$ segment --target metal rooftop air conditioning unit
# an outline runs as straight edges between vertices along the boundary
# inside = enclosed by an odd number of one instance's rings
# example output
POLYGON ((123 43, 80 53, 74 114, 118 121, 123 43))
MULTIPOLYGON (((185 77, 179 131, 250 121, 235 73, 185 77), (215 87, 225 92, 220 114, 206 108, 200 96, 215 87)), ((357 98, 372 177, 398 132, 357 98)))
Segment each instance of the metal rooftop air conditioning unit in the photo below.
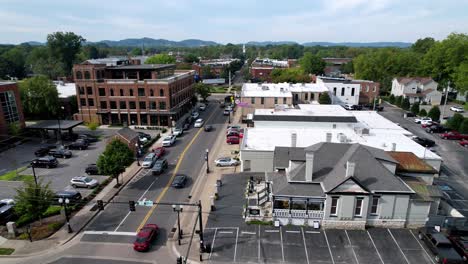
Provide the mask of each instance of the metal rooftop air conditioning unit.
POLYGON ((267 91, 265 90, 269 90, 268 86, 262 86, 262 90, 267 91))

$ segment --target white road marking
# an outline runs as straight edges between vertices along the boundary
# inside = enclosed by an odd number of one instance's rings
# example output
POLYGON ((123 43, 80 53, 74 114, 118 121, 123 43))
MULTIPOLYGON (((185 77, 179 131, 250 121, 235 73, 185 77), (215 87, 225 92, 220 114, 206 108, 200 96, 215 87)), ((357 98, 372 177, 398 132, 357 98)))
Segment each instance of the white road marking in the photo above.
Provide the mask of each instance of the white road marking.
POLYGON ((310 234, 318 234, 321 232, 319 231, 305 231, 305 233, 310 234))
POLYGON ((214 249, 215 241, 217 230, 217 228, 215 228, 215 232, 213 238, 211 246, 211 250, 209 255, 209 259, 211 259, 212 253, 214 249))
POLYGON ((410 264, 410 263, 406 256, 402 250, 400 246, 393 235, 389 229, 386 230, 388 231, 395 242, 400 251, 403 255, 407 263, 410 264))
POLYGON ((300 231, 292 230, 287 230, 286 233, 300 233, 300 231))
POLYGON ((304 245, 305 252, 306 256, 307 264, 309 264, 309 257, 308 255, 306 242, 303 228, 301 227, 302 234, 304 245))
POLYGON ((278 230, 264 230, 264 232, 269 233, 277 233, 280 231, 278 230))
POLYGON ((332 253, 328 239, 326 233, 325 229, 324 231, 324 234, 325 238, 329 251, 332 261, 333 264, 335 264, 335 263, 332 253))
POLYGON ((134 236, 138 233, 134 232, 122 232, 104 231, 84 231, 84 234, 88 234, 103 235, 113 235, 130 236, 134 236))
POLYGON ((252 232, 242 231, 241 234, 247 234, 252 235, 256 235, 256 232, 252 232))
POLYGON ((416 240, 421 247, 424 251, 433 264, 435 264, 435 263, 432 258, 427 251, 423 246, 419 240, 410 229, 409 231, 416 240))
POLYGON ((237 227, 236 236, 235 246, 234 253, 234 262, 236 262, 237 247, 238 239, 239 230, 237 227))
POLYGON ((355 252, 354 247, 353 247, 349 236, 347 232, 347 230, 345 230, 345 235, 346 233, 347 238, 352 250, 353 254, 355 258, 356 262, 357 263, 359 264, 359 262, 357 258, 357 256, 355 252))
POLYGON ((262 227, 258 226, 256 228, 258 227, 258 263, 260 263, 260 258, 261 252, 260 248, 261 242, 260 235, 261 237, 261 228, 262 227))
POLYGON ((88 153, 86 153, 82 156, 85 157, 86 157, 90 154, 88 153))
POLYGON ((368 230, 367 232, 369 237, 374 247, 375 248, 380 260, 382 263, 383 264, 385 264, 375 244, 368 230))
POLYGON ((224 234, 231 234, 234 232, 230 231, 220 231, 217 233, 224 234))
POLYGON ((280 238, 281 244, 282 258, 283 262, 285 261, 284 254, 284 250, 283 241, 282 234, 281 230, 282 232, 282 228, 280 225, 280 238))

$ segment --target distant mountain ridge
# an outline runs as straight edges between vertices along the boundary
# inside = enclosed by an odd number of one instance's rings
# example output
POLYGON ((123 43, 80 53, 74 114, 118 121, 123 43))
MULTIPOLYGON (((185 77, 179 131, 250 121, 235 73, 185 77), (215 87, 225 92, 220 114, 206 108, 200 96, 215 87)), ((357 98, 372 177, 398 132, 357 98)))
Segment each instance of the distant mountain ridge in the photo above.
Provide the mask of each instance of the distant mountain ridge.
MULTIPOLYGON (((158 39, 148 38, 131 38, 120 40, 105 40, 94 42, 86 42, 85 45, 98 44, 104 44, 113 47, 190 47, 198 47, 207 46, 224 45, 213 41, 208 41, 197 39, 188 39, 180 41, 175 41, 164 39, 158 39)), ((250 41, 245 43, 245 45, 250 46, 284 45, 290 45, 294 44, 306 46, 336 46, 359 47, 394 47, 405 48, 409 47, 414 43, 404 42, 306 42, 301 44, 293 41, 250 41)), ((46 44, 44 43, 34 41, 30 41, 21 44, 28 44, 34 46, 46 44)), ((243 44, 241 43, 237 45, 243 44)))

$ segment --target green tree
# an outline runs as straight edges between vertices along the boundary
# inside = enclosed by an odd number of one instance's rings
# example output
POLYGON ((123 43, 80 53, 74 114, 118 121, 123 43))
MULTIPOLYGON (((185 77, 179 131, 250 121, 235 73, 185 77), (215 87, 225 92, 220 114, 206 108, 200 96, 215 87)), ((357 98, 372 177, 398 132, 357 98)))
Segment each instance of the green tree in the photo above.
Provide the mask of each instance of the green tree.
POLYGON ((50 183, 44 184, 41 178, 38 182, 37 187, 34 181, 25 181, 23 187, 16 189, 17 193, 15 197, 16 204, 15 207, 15 212, 22 217, 34 220, 37 219, 42 220, 41 218, 44 212, 48 209, 51 204, 54 197, 54 192, 50 188, 50 183))
POLYGON ((189 63, 199 62, 199 58, 194 54, 192 53, 190 53, 184 56, 184 62, 189 63))
POLYGON ((463 134, 468 134, 468 118, 465 118, 461 124, 459 128, 459 132, 463 134))
POLYGON ((411 47, 411 49, 415 52, 421 53, 424 54, 431 49, 433 45, 434 47, 435 42, 434 38, 428 37, 427 37, 423 39, 418 39, 411 47))
POLYGON ((3 61, 0 65, 0 78, 15 77, 19 78, 23 78, 26 74, 25 62, 26 58, 26 52, 21 46, 17 46, 10 49, 4 53, 0 57, 0 61, 3 61))
POLYGON ((395 96, 392 94, 391 94, 388 99, 390 104, 394 104, 395 102, 395 96))
POLYGON ((273 70, 270 75, 272 82, 277 83, 283 82, 294 83, 307 83, 311 81, 311 79, 308 75, 304 73, 302 69, 298 68, 289 68, 287 69, 273 69, 273 70))
POLYGON ((467 55, 467 60, 459 65, 456 69, 454 73, 455 85, 456 86, 458 91, 460 92, 464 92, 468 91, 468 57, 467 55))
POLYGON ((196 83, 194 88, 196 93, 204 100, 202 101, 206 101, 207 100, 205 99, 211 95, 210 90, 210 86, 201 82, 197 83, 196 83))
POLYGON ((420 106, 419 102, 415 102, 411 107, 411 112, 416 115, 420 112, 420 106))
POLYGON ((399 107, 401 107, 403 100, 403 96, 397 96, 395 99, 395 105, 399 107))
POLYGON ((459 114, 460 113, 455 113, 447 122, 448 128, 449 128, 453 130, 457 130, 458 131, 461 125, 464 120, 464 119, 463 115, 459 114))
POLYGON ((46 118, 55 117, 59 104, 58 93, 55 85, 45 76, 36 76, 19 83, 19 87, 23 106, 25 114, 28 117, 37 119, 38 118, 46 118))
POLYGON ((351 61, 347 63, 340 66, 340 69, 341 73, 346 74, 354 73, 354 69, 353 62, 351 61))
POLYGON ((130 148, 124 143, 119 140, 114 139, 107 145, 103 153, 98 157, 97 165, 99 172, 105 175, 109 175, 116 179, 117 185, 119 185, 119 181, 118 176, 125 171, 125 168, 131 164, 135 159, 134 154, 130 148))
POLYGON ((84 38, 72 32, 55 32, 47 36, 47 47, 49 48, 51 56, 64 64, 64 69, 66 74, 70 75, 74 63, 78 53, 80 52, 82 42, 86 41, 84 38))
POLYGON ((211 70, 211 67, 208 65, 204 65, 206 66, 202 66, 201 71, 201 75, 202 79, 209 79, 214 78, 216 77, 211 70))
POLYGON ((78 113, 78 104, 77 97, 76 95, 72 95, 68 97, 67 98, 68 102, 69 100, 70 111, 73 116, 74 113, 78 113))
POLYGON ((22 132, 22 128, 19 122, 17 120, 16 122, 10 123, 8 126, 8 133, 13 136, 17 136, 22 132))
POLYGON ((436 121, 440 119, 440 114, 441 114, 440 110, 438 106, 434 106, 429 110, 428 114, 428 118, 429 116, 432 120, 436 121))
POLYGON ((408 97, 404 98, 401 104, 401 108, 405 110, 409 110, 410 108, 410 102, 408 98, 406 98, 408 97))
POLYGON ((424 117, 428 116, 427 115, 427 111, 425 109, 421 109, 419 113, 419 116, 424 117))
POLYGON ((136 56, 142 55, 142 49, 137 47, 133 48, 130 52, 131 55, 136 56))
POLYGON ((177 61, 176 60, 174 57, 167 54, 157 54, 155 55, 150 57, 144 62, 147 64, 173 64, 177 61))
POLYGON ((329 92, 322 92, 324 93, 320 93, 319 98, 319 104, 331 104, 331 99, 328 93, 329 92))
POLYGON ((324 73, 324 69, 326 65, 325 61, 321 60, 323 59, 316 55, 315 55, 310 52, 306 52, 303 56, 299 61, 299 63, 304 73, 309 74, 314 74, 319 75, 324 73))

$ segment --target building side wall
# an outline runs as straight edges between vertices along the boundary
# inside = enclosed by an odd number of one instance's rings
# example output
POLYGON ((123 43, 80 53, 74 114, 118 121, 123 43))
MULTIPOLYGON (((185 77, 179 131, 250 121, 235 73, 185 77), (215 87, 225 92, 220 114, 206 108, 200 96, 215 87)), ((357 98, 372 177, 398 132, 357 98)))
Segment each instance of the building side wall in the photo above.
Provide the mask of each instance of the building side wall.
POLYGON ((241 150, 240 153, 241 167, 241 171, 262 172, 273 172, 273 165, 274 151, 259 151, 245 150, 241 150), (246 167, 250 164, 250 169, 246 167))
MULTIPOLYGON (((12 91, 14 95, 18 114, 19 122, 20 127, 24 128, 25 127, 25 123, 23 109, 18 86, 16 83, 9 83, 7 84, 0 84, 0 92, 3 92, 12 91)), ((9 125, 6 121, 4 117, 5 113, 4 113, 2 108, 0 105, 0 134, 5 135, 9 133, 9 125)))
POLYGON ((413 228, 417 227, 421 227, 424 226, 428 218, 429 212, 430 211, 432 202, 428 202, 411 200, 409 203, 408 213, 407 218, 407 227, 413 228))
POLYGON ((292 105, 292 97, 241 97, 241 101, 243 106, 241 107, 242 115, 244 116, 255 111, 255 109, 274 109, 276 104, 285 104, 292 105), (276 98, 277 101, 275 103, 275 98, 276 98), (263 105, 262 102, 262 98, 263 98, 263 105))

